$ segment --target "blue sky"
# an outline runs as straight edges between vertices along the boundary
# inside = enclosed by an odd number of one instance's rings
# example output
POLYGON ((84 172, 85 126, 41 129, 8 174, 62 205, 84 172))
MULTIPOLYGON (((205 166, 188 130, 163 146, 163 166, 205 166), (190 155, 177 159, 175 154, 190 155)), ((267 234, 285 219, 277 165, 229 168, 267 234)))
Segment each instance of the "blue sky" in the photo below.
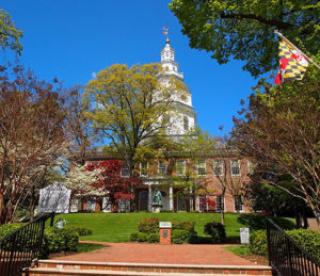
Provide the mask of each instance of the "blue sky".
MULTIPOLYGON (((249 74, 241 69, 242 64, 236 60, 224 65, 220 65, 210 57, 209 53, 190 48, 188 38, 181 33, 181 25, 168 7, 169 0, 53 0, 1 0, 0 7, 9 12, 17 26, 24 31, 22 42, 24 48, 21 60, 26 67, 30 68, 42 79, 50 80, 56 77, 65 82, 65 86, 71 86, 77 84, 85 84, 92 78, 92 74, 115 63, 140 64, 160 61, 160 52, 164 45, 165 40, 161 33, 163 25, 169 26, 171 43, 176 52, 176 58, 185 77, 185 81, 192 93, 194 106, 200 127, 214 135, 221 135, 227 133, 232 127, 232 117, 240 108, 240 99, 246 99, 251 92, 251 87, 257 82, 249 74), (220 125, 224 125, 224 132, 218 130, 220 125)), ((1 53, 0 58, 6 61, 10 60, 10 53, 1 53)))

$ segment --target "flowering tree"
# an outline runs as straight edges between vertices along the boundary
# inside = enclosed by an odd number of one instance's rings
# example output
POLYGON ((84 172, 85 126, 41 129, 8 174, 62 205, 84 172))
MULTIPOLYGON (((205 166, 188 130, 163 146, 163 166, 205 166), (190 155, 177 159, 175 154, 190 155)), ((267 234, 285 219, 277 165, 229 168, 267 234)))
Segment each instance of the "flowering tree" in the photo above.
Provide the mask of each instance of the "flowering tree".
POLYGON ((116 208, 118 200, 134 200, 133 187, 141 183, 140 177, 133 176, 125 177, 121 175, 121 171, 123 166, 123 161, 117 160, 104 160, 106 161, 92 162, 86 165, 86 170, 93 172, 99 170, 100 176, 98 180, 92 184, 92 188, 107 192, 111 205, 113 211, 116 208))

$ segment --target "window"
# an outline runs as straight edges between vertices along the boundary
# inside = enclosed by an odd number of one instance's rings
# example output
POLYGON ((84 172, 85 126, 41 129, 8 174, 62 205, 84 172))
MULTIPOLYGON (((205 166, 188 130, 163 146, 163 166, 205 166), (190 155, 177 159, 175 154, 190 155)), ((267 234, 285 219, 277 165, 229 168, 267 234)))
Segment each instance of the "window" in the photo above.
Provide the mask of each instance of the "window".
POLYGON ((167 173, 167 167, 165 163, 165 162, 160 160, 158 164, 158 172, 160 176, 165 176, 167 173))
POLYGON ((186 161, 184 160, 180 160, 176 161, 176 175, 179 176, 184 176, 186 172, 186 161))
POLYGON ((148 174, 148 164, 147 162, 144 162, 140 163, 140 176, 142 177, 146 177, 148 174))
POLYGON ((213 172, 215 176, 222 176, 224 172, 224 161, 220 160, 214 160, 213 165, 213 172))
POLYGON ((224 197, 221 195, 220 195, 216 197, 216 211, 218 211, 219 212, 224 210, 224 197))
POLYGON ((240 164, 239 160, 232 160, 231 163, 231 175, 234 176, 240 176, 240 164))
POLYGON ((206 175, 206 163, 203 159, 202 161, 198 161, 197 166, 197 175, 202 176, 206 175))
POLYGON ((124 164, 122 168, 121 169, 121 176, 124 177, 129 177, 129 168, 127 164, 124 164))
POLYGON ((183 126, 185 131, 189 130, 189 121, 187 116, 184 116, 183 119, 183 126))
POLYGON ((235 195, 234 197, 234 201, 235 211, 239 212, 243 210, 242 207, 242 199, 241 195, 235 195))

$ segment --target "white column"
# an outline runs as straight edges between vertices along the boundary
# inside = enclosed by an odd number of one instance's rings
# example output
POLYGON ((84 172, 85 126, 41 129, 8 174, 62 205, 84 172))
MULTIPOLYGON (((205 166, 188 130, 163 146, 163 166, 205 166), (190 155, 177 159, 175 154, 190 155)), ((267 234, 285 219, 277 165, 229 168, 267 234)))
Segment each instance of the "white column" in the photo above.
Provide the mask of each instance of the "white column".
POLYGON ((200 211, 200 197, 197 195, 195 198, 196 203, 195 204, 195 209, 196 207, 195 211, 200 211))
POLYGON ((152 188, 151 184, 149 184, 148 189, 148 211, 150 211, 151 213, 152 209, 152 188))
POLYGON ((171 184, 169 187, 169 210, 172 211, 174 210, 173 193, 173 188, 171 184))

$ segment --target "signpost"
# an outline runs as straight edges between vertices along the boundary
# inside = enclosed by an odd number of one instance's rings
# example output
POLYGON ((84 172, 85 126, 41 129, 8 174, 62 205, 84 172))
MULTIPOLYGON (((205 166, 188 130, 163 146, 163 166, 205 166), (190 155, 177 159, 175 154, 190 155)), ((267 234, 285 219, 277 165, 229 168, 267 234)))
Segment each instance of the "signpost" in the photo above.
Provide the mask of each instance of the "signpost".
POLYGON ((166 222, 162 221, 164 222, 159 222, 160 234, 160 244, 167 244, 165 245, 171 244, 171 237, 172 223, 170 222, 166 222))

